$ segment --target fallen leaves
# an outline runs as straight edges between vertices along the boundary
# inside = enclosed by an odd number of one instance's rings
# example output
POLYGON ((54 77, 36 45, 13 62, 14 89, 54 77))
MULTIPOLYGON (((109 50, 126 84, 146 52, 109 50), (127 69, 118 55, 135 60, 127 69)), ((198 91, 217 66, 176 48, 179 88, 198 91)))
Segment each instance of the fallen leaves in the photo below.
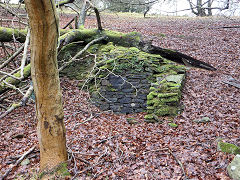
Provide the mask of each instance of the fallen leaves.
MULTIPOLYGON (((184 106, 184 112, 174 119, 165 118, 162 124, 148 124, 143 121, 144 113, 132 115, 116 115, 109 112, 102 112, 89 103, 88 94, 79 90, 76 86, 78 82, 62 78, 61 85, 63 89, 65 121, 67 132, 67 144, 70 152, 69 168, 72 174, 79 178, 112 179, 183 179, 183 173, 180 165, 168 150, 170 148, 176 157, 181 163, 189 179, 228 179, 225 169, 234 156, 217 151, 216 141, 218 137, 224 138, 227 142, 240 145, 240 117, 239 105, 240 99, 240 92, 237 88, 221 83, 228 75, 239 80, 240 74, 239 69, 240 29, 210 29, 206 27, 229 25, 233 23, 230 19, 218 19, 204 18, 190 19, 184 18, 150 18, 146 19, 130 17, 119 17, 112 15, 103 15, 103 24, 105 28, 127 32, 134 30, 142 33, 146 39, 153 39, 153 43, 162 47, 174 49, 192 56, 211 64, 219 70, 212 72, 196 69, 187 70, 187 77, 182 99, 184 106), (212 121, 204 123, 196 123, 192 121, 208 117, 212 121), (176 128, 169 127, 169 123, 177 124, 176 128), (129 123, 133 118, 138 123, 129 123), (160 37, 156 34, 165 34, 160 37), (199 26, 204 27, 199 30, 199 26)), ((3 174, 10 166, 7 162, 8 157, 19 155, 37 143, 35 115, 33 105, 21 108, 0 121, 1 140, 0 145, 0 169, 3 174), (24 134, 23 138, 12 139, 11 135, 24 134)), ((19 174, 31 173, 31 167, 38 167, 39 157, 34 156, 26 167, 20 167, 8 178, 12 178, 19 174)), ((86 27, 94 27, 95 17, 89 16, 86 23, 86 27)), ((26 178, 32 176, 28 174, 26 178)))

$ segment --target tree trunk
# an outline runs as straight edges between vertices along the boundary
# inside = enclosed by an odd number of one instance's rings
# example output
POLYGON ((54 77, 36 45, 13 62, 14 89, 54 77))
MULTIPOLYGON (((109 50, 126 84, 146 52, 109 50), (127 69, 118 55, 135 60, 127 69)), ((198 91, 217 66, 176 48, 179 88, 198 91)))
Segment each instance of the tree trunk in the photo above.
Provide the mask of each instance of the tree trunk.
POLYGON ((60 87, 60 83, 57 64, 57 56, 56 52, 58 36, 58 18, 56 14, 55 5, 53 0, 25 0, 26 9, 28 13, 31 33, 31 72, 36 100, 36 114, 38 122, 37 127, 37 132, 39 140, 40 150, 40 166, 41 170, 52 169, 67 160, 66 141, 66 134, 63 121, 64 117, 62 103, 62 96, 60 87))
POLYGON ((212 16, 212 11, 211 7, 212 7, 213 0, 208 0, 208 10, 207 8, 208 14, 206 15, 211 16, 212 16))
POLYGON ((79 29, 80 27, 84 27, 86 16, 86 9, 87 3, 86 5, 86 0, 83 0, 81 10, 80 12, 78 21, 77 26, 76 28, 79 29))
POLYGON ((203 4, 202 0, 197 0, 197 8, 198 16, 202 16, 200 17, 206 16, 205 9, 203 8, 203 4))

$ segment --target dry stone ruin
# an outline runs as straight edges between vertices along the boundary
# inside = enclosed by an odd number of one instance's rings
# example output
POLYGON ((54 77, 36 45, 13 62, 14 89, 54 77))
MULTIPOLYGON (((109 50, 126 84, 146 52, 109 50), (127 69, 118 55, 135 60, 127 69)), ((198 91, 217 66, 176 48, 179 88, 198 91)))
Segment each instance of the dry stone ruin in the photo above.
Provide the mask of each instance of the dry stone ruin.
MULTIPOLYGON (((87 58, 83 60, 75 62, 62 71, 61 75, 80 80, 79 87, 86 86, 91 95, 91 99, 96 106, 105 111, 111 110, 115 113, 125 114, 143 112, 147 112, 145 118, 147 122, 157 122, 159 116, 175 116, 181 111, 180 98, 185 76, 185 67, 167 60, 158 55, 151 54, 141 51, 135 47, 128 47, 116 46, 112 43, 105 44, 107 45, 98 44, 91 47, 86 54, 87 58)), ((72 54, 82 48, 75 45, 62 52, 61 58, 65 59, 72 54)))

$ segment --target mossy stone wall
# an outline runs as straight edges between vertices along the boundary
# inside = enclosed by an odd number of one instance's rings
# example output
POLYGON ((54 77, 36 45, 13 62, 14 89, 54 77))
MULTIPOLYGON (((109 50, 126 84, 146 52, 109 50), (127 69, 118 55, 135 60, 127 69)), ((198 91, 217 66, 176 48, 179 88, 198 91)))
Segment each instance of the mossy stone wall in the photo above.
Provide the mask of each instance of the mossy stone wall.
POLYGON ((181 92, 185 76, 185 67, 174 63, 165 59, 158 55, 154 55, 143 52, 133 46, 129 48, 120 46, 116 46, 112 43, 108 43, 107 45, 94 45, 88 51, 97 55, 95 60, 96 64, 91 60, 85 62, 90 66, 84 68, 89 71, 83 72, 82 63, 75 62, 75 63, 64 70, 64 74, 72 78, 80 79, 84 78, 88 79, 87 83, 80 83, 87 85, 90 91, 93 102, 102 110, 111 110, 116 113, 127 113, 147 112, 145 119, 149 122, 154 122, 158 121, 158 116, 173 116, 178 114, 181 108, 180 106, 181 92), (76 76, 77 69, 81 69, 78 74, 76 76), (84 73, 86 75, 79 75, 84 73))
POLYGON ((111 110, 116 113, 122 113, 126 114, 142 112, 146 110, 147 104, 147 95, 149 91, 150 86, 151 86, 150 82, 146 79, 148 74, 135 74, 128 72, 125 74, 120 76, 112 74, 109 75, 107 79, 101 81, 100 93, 92 93, 92 97, 95 103, 100 109, 105 110, 111 110))

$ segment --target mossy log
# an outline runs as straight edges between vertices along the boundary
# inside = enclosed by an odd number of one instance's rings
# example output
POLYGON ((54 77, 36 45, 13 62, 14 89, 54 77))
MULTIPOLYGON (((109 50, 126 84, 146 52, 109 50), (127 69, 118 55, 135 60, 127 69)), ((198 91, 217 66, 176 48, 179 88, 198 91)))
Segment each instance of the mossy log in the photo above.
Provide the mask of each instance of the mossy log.
MULTIPOLYGON (((70 43, 75 42, 83 42, 84 45, 90 42, 94 39, 104 36, 106 38, 100 42, 105 44, 109 42, 112 42, 117 45, 127 47, 136 47, 143 51, 154 54, 158 54, 167 59, 184 65, 189 66, 195 67, 208 70, 216 70, 216 68, 204 62, 198 60, 192 57, 177 51, 154 46, 151 43, 143 41, 140 33, 134 32, 127 33, 123 33, 115 31, 106 30, 100 31, 96 29, 77 29, 73 30, 61 30, 61 36, 59 37, 60 47, 62 47, 70 43)), ((13 32, 19 42, 24 42, 26 33, 28 33, 24 30, 17 30, 9 28, 0 28, 0 42, 8 42, 12 40, 12 36, 13 32)))
MULTIPOLYGON (((15 79, 16 78, 10 77, 6 78, 5 81, 6 82, 9 84, 17 86, 15 85, 17 85, 21 82, 20 81, 19 79, 16 79, 22 77, 21 76, 20 70, 21 71, 20 69, 19 71, 12 75, 17 78, 15 79)), ((31 71, 31 67, 29 63, 24 69, 23 79, 28 77, 29 76, 30 76, 31 71)), ((2 82, 0 84, 0 94, 6 91, 9 87, 6 83, 2 82)))
POLYGON ((15 39, 21 43, 24 43, 25 41, 26 36, 27 34, 27 30, 22 30, 14 29, 10 28, 0 27, 0 41, 3 42, 9 42, 13 41, 13 35, 15 39))

